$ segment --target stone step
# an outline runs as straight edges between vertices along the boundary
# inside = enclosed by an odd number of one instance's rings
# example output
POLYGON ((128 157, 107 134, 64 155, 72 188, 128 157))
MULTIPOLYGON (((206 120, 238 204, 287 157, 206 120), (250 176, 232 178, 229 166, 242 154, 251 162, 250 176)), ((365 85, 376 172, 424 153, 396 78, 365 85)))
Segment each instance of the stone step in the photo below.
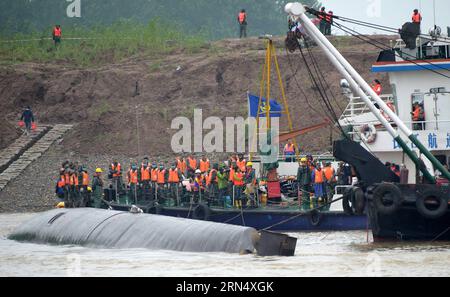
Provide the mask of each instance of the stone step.
MULTIPOLYGON (((0 164, 7 164, 6 168, 0 171, 0 191, 2 191, 8 184, 10 182, 16 178, 33 162, 39 158, 59 139, 74 126, 71 125, 56 125, 51 128, 46 129, 41 126, 42 131, 38 139, 33 137, 34 141, 29 141, 21 140, 14 143, 13 147, 5 149, 1 153, 0 164)), ((39 128, 35 133, 39 133, 39 128)))

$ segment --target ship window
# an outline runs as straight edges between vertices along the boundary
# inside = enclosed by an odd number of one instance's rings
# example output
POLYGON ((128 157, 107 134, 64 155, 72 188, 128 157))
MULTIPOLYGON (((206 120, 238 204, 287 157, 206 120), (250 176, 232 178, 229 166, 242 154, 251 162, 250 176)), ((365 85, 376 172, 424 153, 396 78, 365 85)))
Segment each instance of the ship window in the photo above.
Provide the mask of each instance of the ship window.
POLYGON ((425 130, 425 124, 426 118, 425 120, 424 103, 424 94, 422 93, 413 93, 412 96, 411 113, 413 130, 425 130))

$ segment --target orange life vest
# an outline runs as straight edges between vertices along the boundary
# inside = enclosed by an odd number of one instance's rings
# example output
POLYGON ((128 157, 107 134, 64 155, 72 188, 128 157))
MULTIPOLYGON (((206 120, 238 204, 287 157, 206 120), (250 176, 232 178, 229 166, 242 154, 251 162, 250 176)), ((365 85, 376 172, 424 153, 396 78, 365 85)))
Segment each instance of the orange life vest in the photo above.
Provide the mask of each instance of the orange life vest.
POLYGON ((325 11, 320 11, 318 15, 318 17, 320 20, 324 20, 326 19, 326 15, 327 15, 325 11))
POLYGON ((157 182, 158 176, 158 169, 152 169, 151 172, 151 181, 153 182, 157 182))
POLYGON ((374 84, 372 87, 373 91, 378 95, 381 95, 382 93, 382 85, 380 84, 374 84))
POLYGON ((79 184, 77 175, 75 173, 70 176, 69 184, 72 186, 78 186, 79 184))
POLYGON ((422 19, 422 17, 420 13, 416 14, 413 14, 412 19, 413 23, 421 23, 422 19))
POLYGON ((146 168, 143 164, 141 167, 141 181, 149 181, 151 177, 150 168, 147 166, 146 168))
POLYGON ((233 182, 234 178, 235 170, 234 168, 230 168, 229 177, 229 181, 233 182))
POLYGON ((62 32, 61 28, 57 28, 55 27, 53 31, 53 35, 56 37, 61 37, 62 33, 62 32))
POLYGON ((294 144, 288 145, 290 144, 286 144, 285 148, 285 152, 288 153, 295 153, 295 148, 294 144))
POLYGON ((138 171, 136 170, 132 170, 130 169, 128 173, 128 177, 130 185, 131 184, 137 184, 138 182, 138 171))
POLYGON ((178 169, 170 169, 169 172, 169 177, 168 182, 171 183, 178 183, 180 182, 179 173, 178 169))
MULTIPOLYGON (((209 185, 211 184, 212 180, 213 173, 217 173, 217 170, 213 169, 212 169, 207 177, 206 184, 209 185)), ((214 183, 218 183, 218 179, 217 174, 214 180, 214 183)))
POLYGON ((247 20, 246 19, 247 16, 245 12, 240 12, 242 13, 239 13, 238 19, 240 24, 245 24, 243 23, 247 20))
POLYGON ((315 172, 315 183, 323 183, 324 181, 324 175, 322 170, 320 170, 320 171, 316 169, 315 172))
POLYGON ((327 181, 332 181, 334 180, 334 176, 335 172, 334 168, 330 166, 331 167, 327 167, 323 169, 324 174, 327 181))
POLYGON ((82 185, 84 186, 88 186, 89 184, 89 177, 88 173, 84 172, 82 174, 82 185))
POLYGON ((157 175, 157 183, 160 184, 164 184, 165 182, 165 175, 166 171, 165 169, 163 170, 158 170, 157 175))
POLYGON ((331 11, 331 13, 327 13, 326 16, 326 21, 329 23, 331 23, 333 14, 331 11))
POLYGON ((58 187, 61 188, 62 188, 66 185, 65 180, 65 176, 63 175, 61 175, 59 180, 57 184, 58 187))
POLYGON ((64 174, 65 179, 64 177, 65 185, 70 185, 70 175, 67 173, 64 174))
POLYGON ((236 186, 244 186, 244 174, 242 172, 238 172, 233 175, 233 184, 236 186))
POLYGON ((210 167, 210 163, 208 159, 207 161, 200 160, 200 164, 199 168, 202 173, 204 173, 208 171, 210 167))
POLYGON ((187 169, 187 164, 185 160, 181 161, 182 160, 177 160, 177 167, 181 172, 185 173, 187 169))
POLYGON ((195 159, 188 158, 188 161, 190 169, 195 170, 197 169, 197 160, 195 159))
POLYGON ((413 112, 413 121, 419 121, 420 119, 420 115, 422 110, 421 107, 416 108, 413 112))
POLYGON ((241 160, 243 161, 237 161, 236 163, 239 168, 242 172, 245 172, 246 170, 246 160, 241 160))
POLYGON ((111 170, 113 171, 117 171, 117 173, 115 173, 114 172, 113 177, 117 177, 121 176, 121 166, 119 162, 117 166, 117 167, 113 164, 115 163, 111 164, 111 170))

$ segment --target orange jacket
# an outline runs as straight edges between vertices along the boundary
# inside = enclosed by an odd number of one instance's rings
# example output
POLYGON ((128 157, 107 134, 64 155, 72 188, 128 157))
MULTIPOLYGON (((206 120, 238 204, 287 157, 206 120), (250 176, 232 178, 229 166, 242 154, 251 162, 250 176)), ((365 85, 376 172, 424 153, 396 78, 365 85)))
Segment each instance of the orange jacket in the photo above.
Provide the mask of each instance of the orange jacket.
POLYGON ((245 172, 246 170, 246 161, 245 159, 241 161, 237 161, 236 164, 242 172, 245 172))
POLYGON ((197 164, 197 160, 195 159, 191 159, 190 157, 186 160, 188 160, 188 164, 190 168, 190 169, 195 170, 196 170, 198 165, 197 164))
POLYGON ((178 169, 170 169, 169 171, 169 175, 168 182, 171 183, 178 183, 180 182, 179 173, 178 169))
POLYGON ((207 161, 200 160, 200 164, 199 168, 202 173, 204 173, 208 171, 210 167, 210 163, 208 159, 207 161))
POLYGON ((185 160, 181 161, 182 160, 177 160, 177 168, 183 173, 185 173, 187 169, 187 164, 185 160))
POLYGON ((158 169, 152 169, 151 172, 151 181, 153 182, 157 182, 158 176, 158 169))
MULTIPOLYGON (((211 184, 213 175, 213 174, 218 172, 216 171, 218 170, 212 169, 206 179, 206 184, 209 185, 211 184)), ((218 179, 217 174, 214 180, 214 183, 218 183, 218 179)))
POLYGON ((138 182, 138 172, 139 171, 135 170, 130 169, 128 172, 128 182, 131 184, 137 184, 138 182))
POLYGON ((415 23, 421 23, 422 19, 422 17, 420 13, 416 14, 413 14, 412 18, 412 22, 415 23))
POLYGON ((244 24, 245 23, 247 18, 247 14, 244 12, 240 12, 238 16, 238 20, 240 24, 244 24))
POLYGON ((150 167, 145 167, 143 164, 141 167, 141 181, 148 181, 152 178, 151 177, 150 167))
POLYGON ((61 175, 59 180, 58 181, 57 185, 58 185, 59 188, 62 188, 66 185, 65 180, 65 175, 61 175))
POLYGON ((60 37, 62 36, 62 32, 61 28, 57 28, 55 27, 53 31, 53 36, 56 37, 60 37))
POLYGON ((111 171, 117 171, 117 173, 113 173, 113 177, 117 177, 121 176, 121 165, 122 164, 118 163, 117 167, 113 164, 111 164, 111 171))
POLYGON ((158 170, 157 175, 157 183, 160 184, 164 184, 166 182, 165 179, 166 170, 165 169, 163 170, 158 170))
POLYGON ((327 167, 323 169, 323 172, 327 181, 334 181, 335 172, 334 168, 330 166, 331 167, 327 167))
POLYGON ((373 91, 378 95, 380 96, 382 93, 382 85, 380 84, 374 84, 372 87, 373 91))
POLYGON ((238 172, 233 175, 233 182, 234 186, 244 186, 244 174, 242 172, 238 172))
POLYGON ((88 173, 84 172, 82 174, 82 185, 85 186, 89 186, 89 177, 88 173))
POLYGON ((315 181, 314 181, 316 184, 323 183, 325 178, 324 176, 324 172, 321 170, 315 169, 315 181))

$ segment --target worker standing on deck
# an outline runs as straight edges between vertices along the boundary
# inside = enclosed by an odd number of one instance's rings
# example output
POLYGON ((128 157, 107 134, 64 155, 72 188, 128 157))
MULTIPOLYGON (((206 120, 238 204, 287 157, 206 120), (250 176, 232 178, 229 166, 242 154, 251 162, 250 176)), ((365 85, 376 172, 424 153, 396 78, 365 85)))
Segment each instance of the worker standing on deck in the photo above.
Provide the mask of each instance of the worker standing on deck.
POLYGON ((129 197, 131 201, 131 203, 137 204, 137 195, 138 177, 138 173, 137 166, 134 164, 132 164, 131 167, 127 173, 127 177, 130 191, 129 193, 129 197))
POLYGON ((202 202, 204 198, 203 199, 204 189, 204 180, 200 170, 198 168, 194 173, 193 186, 194 189, 193 194, 193 202, 196 203, 202 202))
POLYGON ((102 179, 102 175, 103 171, 101 168, 97 168, 95 172, 94 177, 92 182, 93 200, 93 207, 96 208, 101 208, 102 204, 103 196, 103 186, 104 184, 102 179))
POLYGON ((245 193, 247 196, 251 207, 255 207, 257 206, 256 187, 257 183, 255 170, 253 168, 253 163, 249 161, 246 165, 245 178, 244 177, 245 183, 245 193))
POLYGON ((80 168, 79 174, 80 194, 80 207, 87 207, 89 203, 89 193, 88 188, 90 183, 89 179, 89 175, 86 169, 82 165, 80 168))
POLYGON ((180 205, 180 194, 179 187, 181 180, 182 176, 181 172, 177 167, 177 163, 174 163, 169 170, 168 180, 170 197, 176 201, 176 205, 180 205))
POLYGON ((237 167, 241 170, 241 172, 245 173, 246 169, 246 165, 247 163, 246 159, 245 159, 243 154, 239 154, 238 158, 236 162, 237 167))
POLYGON ((161 163, 157 172, 157 181, 156 198, 159 203, 163 203, 167 196, 166 188, 168 179, 168 175, 169 173, 167 169, 166 171, 164 164, 161 163))
POLYGON ((112 179, 112 183, 115 191, 116 191, 116 195, 123 191, 123 187, 122 174, 121 164, 116 160, 114 160, 110 167, 110 170, 109 175, 112 179))
POLYGON ((221 164, 217 173, 218 187, 218 200, 219 204, 224 206, 225 207, 226 207, 225 198, 227 196, 228 192, 229 170, 225 168, 224 164, 221 164))
POLYGON ((413 112, 411 113, 413 122, 413 130, 424 130, 424 126, 423 122, 424 120, 424 115, 423 110, 419 103, 417 102, 415 102, 413 108, 413 112))
POLYGON ((333 11, 330 10, 326 15, 326 22, 325 35, 327 36, 331 36, 333 21, 333 11))
POLYGON ((154 200, 156 196, 156 192, 158 175, 158 167, 156 163, 154 162, 153 161, 151 168, 151 200, 154 200))
POLYGON ((322 7, 318 15, 320 22, 319 28, 321 33, 325 35, 326 33, 327 24, 326 17, 327 16, 326 9, 325 7, 322 7))
POLYGON ((218 175, 219 165, 217 164, 213 164, 213 166, 209 173, 207 177, 207 183, 209 196, 208 199, 208 204, 213 203, 216 201, 219 189, 218 188, 218 175))
POLYGON ((176 158, 177 166, 178 169, 182 175, 186 177, 187 175, 187 164, 185 158, 181 156, 180 156, 176 158))
POLYGON ((323 170, 324 172, 326 188, 325 187, 326 193, 327 202, 331 201, 333 197, 335 192, 334 190, 337 184, 336 178, 336 174, 335 170, 332 166, 331 162, 326 162, 326 166, 323 170))
POLYGON ((285 158, 285 162, 295 162, 295 158, 296 150, 295 146, 292 141, 290 138, 285 146, 283 151, 284 153, 285 158))
POLYGON ((242 196, 244 185, 245 187, 245 182, 244 177, 245 179, 244 173, 238 168, 237 168, 233 176, 233 185, 234 191, 233 196, 234 194, 235 207, 240 208, 242 208, 243 204, 242 199, 243 201, 243 194, 242 196))
POLYGON ((58 200, 58 202, 65 202, 65 180, 64 169, 60 169, 60 175, 57 182, 55 192, 57 196, 58 200))
POLYGON ((187 158, 188 172, 188 177, 194 177, 195 175, 195 173, 198 168, 198 163, 194 156, 192 155, 191 155, 187 158))
POLYGON ((59 46, 61 42, 62 34, 61 26, 60 25, 56 25, 53 30, 52 35, 53 40, 54 42, 55 48, 56 50, 59 46))
POLYGON ((79 185, 77 173, 73 165, 72 165, 69 171, 69 184, 70 188, 69 197, 69 204, 68 208, 76 208, 79 206, 79 202, 78 187, 79 185))
POLYGON ((31 132, 35 118, 34 120, 34 115, 30 107, 31 106, 27 106, 25 110, 23 112, 20 120, 25 124, 25 135, 29 135, 31 132))
POLYGON ((150 191, 151 173, 151 168, 149 162, 149 158, 145 157, 141 165, 140 173, 140 177, 139 180, 142 187, 142 191, 144 200, 148 201, 151 197, 150 191))
POLYGON ((321 202, 324 197, 325 197, 324 188, 325 178, 324 173, 320 165, 321 164, 317 164, 316 168, 312 173, 312 180, 314 184, 315 199, 315 203, 320 202, 321 202))
POLYGON ((237 18, 240 28, 240 38, 246 38, 247 36, 247 14, 245 9, 242 9, 240 13, 238 14, 238 18, 237 18))
POLYGON ((371 86, 373 91, 379 96, 382 94, 382 86, 381 82, 377 79, 375 79, 372 84, 371 86))
POLYGON ((209 171, 210 167, 210 162, 207 158, 206 156, 203 156, 199 163, 199 168, 202 174, 206 174, 209 171))
POLYGON ((422 21, 422 17, 418 9, 413 10, 412 21, 415 25, 416 24, 420 27, 422 21))
POLYGON ((310 204, 311 181, 311 170, 309 165, 308 164, 308 159, 306 158, 302 158, 301 163, 298 169, 297 178, 298 185, 300 194, 301 194, 302 199, 301 200, 299 196, 299 205, 304 208, 308 208, 310 204))

